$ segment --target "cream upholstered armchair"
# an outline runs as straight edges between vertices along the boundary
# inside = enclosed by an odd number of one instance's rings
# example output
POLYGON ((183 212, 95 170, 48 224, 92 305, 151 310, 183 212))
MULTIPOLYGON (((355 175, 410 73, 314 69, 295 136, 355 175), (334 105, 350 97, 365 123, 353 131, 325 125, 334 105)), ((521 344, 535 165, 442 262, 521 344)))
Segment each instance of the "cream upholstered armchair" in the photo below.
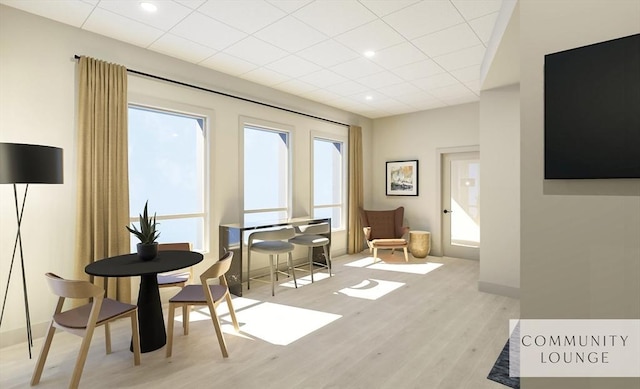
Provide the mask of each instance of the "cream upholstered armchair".
POLYGON ((368 245, 370 253, 373 250, 374 264, 378 258, 377 253, 377 249, 391 249, 393 254, 395 249, 403 249, 405 259, 408 263, 408 237, 409 227, 403 226, 404 214, 404 207, 399 207, 394 210, 360 210, 361 220, 367 245, 368 245))

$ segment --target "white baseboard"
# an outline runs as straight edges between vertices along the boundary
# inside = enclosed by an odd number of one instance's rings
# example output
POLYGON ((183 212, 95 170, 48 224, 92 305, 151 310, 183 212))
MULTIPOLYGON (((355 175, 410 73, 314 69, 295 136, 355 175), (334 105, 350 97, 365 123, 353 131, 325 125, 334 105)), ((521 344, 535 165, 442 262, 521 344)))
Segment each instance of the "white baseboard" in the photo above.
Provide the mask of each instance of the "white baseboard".
MULTIPOLYGON (((0 349, 9 346, 21 343, 26 343, 27 339, 26 326, 24 327, 7 331, 0 333, 0 349)), ((31 323, 32 334, 34 340, 45 336, 50 321, 35 324, 31 323)), ((28 355, 28 351, 26 349, 26 344, 25 345, 25 355, 28 355)), ((32 353, 34 352, 32 347, 32 353)))
POLYGON ((520 288, 491 283, 482 281, 478 281, 478 290, 482 292, 500 295, 516 299, 520 299, 520 288))

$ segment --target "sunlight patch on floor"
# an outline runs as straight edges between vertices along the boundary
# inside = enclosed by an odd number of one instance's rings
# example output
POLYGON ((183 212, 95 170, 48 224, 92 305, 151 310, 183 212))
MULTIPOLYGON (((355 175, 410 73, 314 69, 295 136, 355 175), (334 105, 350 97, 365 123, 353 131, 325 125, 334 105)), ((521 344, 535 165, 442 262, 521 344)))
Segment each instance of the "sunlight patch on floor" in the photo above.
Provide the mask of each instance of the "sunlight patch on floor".
POLYGON ((370 256, 345 264, 345 266, 364 268, 363 267, 371 269, 391 271, 418 274, 426 274, 442 266, 444 264, 430 262, 424 263, 400 262, 386 262, 378 260, 375 264, 373 263, 374 259, 370 256))
MULTIPOLYGON (((311 278, 311 274, 303 277, 297 277, 297 283, 298 287, 309 285, 312 283, 311 278)), ((320 281, 326 279, 330 277, 328 273, 322 273, 314 273, 314 282, 320 281)), ((292 278, 284 283, 279 285, 283 287, 295 288, 295 284, 292 278)))
POLYGON ((404 283, 372 279, 367 279, 356 285, 342 289, 337 292, 348 296, 353 297, 371 300, 376 300, 406 284, 404 283))

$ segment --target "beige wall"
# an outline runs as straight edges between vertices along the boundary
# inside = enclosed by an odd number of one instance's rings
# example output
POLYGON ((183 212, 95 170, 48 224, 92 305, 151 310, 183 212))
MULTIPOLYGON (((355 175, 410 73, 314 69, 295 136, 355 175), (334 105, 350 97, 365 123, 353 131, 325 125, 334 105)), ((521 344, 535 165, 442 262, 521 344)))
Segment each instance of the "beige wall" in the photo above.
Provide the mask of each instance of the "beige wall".
POLYGON ((520 102, 519 84, 481 91, 480 108, 481 182, 482 204, 481 241, 479 290, 501 294, 513 297, 519 296, 520 278, 520 102))
MULTIPOLYGON (((640 318, 640 180, 616 180, 544 181, 543 176, 543 58, 545 54, 640 32, 640 4, 637 0, 581 1, 558 0, 554 1, 520 0, 521 110, 521 318, 610 318, 615 319, 640 318)), ((628 388, 640 386, 640 379, 566 379, 523 379, 523 388, 628 388)))
MULTIPOLYGON (((75 55, 85 55, 121 64, 133 69, 236 94, 344 123, 356 124, 363 127, 365 161, 370 160, 371 120, 196 66, 165 56, 0 5, 0 142, 47 144, 64 148, 64 185, 31 185, 22 228, 32 322, 35 336, 40 336, 56 302, 43 281, 43 273, 50 270, 64 277, 72 277, 75 227, 76 149, 75 55)), ((240 154, 238 117, 242 115, 284 124, 293 127, 294 163, 294 214, 298 216, 310 213, 309 152, 308 140, 312 131, 346 135, 345 127, 205 92, 131 76, 129 88, 131 96, 151 96, 158 101, 167 100, 178 101, 186 106, 199 106, 213 111, 212 131, 209 137, 211 155, 209 180, 211 185, 210 208, 210 253, 205 254, 205 261, 196 267, 196 272, 213 263, 218 253, 217 227, 220 222, 237 222, 241 211, 240 207, 238 159, 240 154)), ((0 286, 3 298, 16 228, 13 194, 11 185, 0 185, 0 286)), ((24 330, 25 324, 19 268, 14 267, 0 335, 0 346, 25 340, 24 330)), ((337 230, 333 236, 332 251, 337 254, 346 252, 346 232, 337 230)), ((369 172, 365 172, 366 181, 371 185, 369 172)), ((299 254, 301 259, 307 253, 303 250, 299 254)))
POLYGON ((470 103, 461 105, 374 120, 373 133, 373 149, 370 170, 373 178, 372 195, 364 205, 371 209, 390 209, 400 206, 405 206, 405 219, 412 230, 426 230, 431 232, 432 246, 431 255, 442 256, 442 248, 440 191, 439 150, 469 146, 477 146, 479 142, 479 103, 470 103), (417 159, 419 163, 419 196, 385 196, 385 166, 387 161, 417 159))

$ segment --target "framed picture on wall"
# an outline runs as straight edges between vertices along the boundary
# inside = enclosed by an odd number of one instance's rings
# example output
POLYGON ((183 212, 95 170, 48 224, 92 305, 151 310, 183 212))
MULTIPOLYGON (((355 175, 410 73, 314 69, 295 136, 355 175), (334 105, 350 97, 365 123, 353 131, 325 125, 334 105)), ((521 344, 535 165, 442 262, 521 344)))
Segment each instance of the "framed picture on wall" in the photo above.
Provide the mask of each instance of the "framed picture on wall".
POLYGON ((386 196, 418 196, 418 160, 407 160, 405 161, 392 161, 386 162, 386 196))

